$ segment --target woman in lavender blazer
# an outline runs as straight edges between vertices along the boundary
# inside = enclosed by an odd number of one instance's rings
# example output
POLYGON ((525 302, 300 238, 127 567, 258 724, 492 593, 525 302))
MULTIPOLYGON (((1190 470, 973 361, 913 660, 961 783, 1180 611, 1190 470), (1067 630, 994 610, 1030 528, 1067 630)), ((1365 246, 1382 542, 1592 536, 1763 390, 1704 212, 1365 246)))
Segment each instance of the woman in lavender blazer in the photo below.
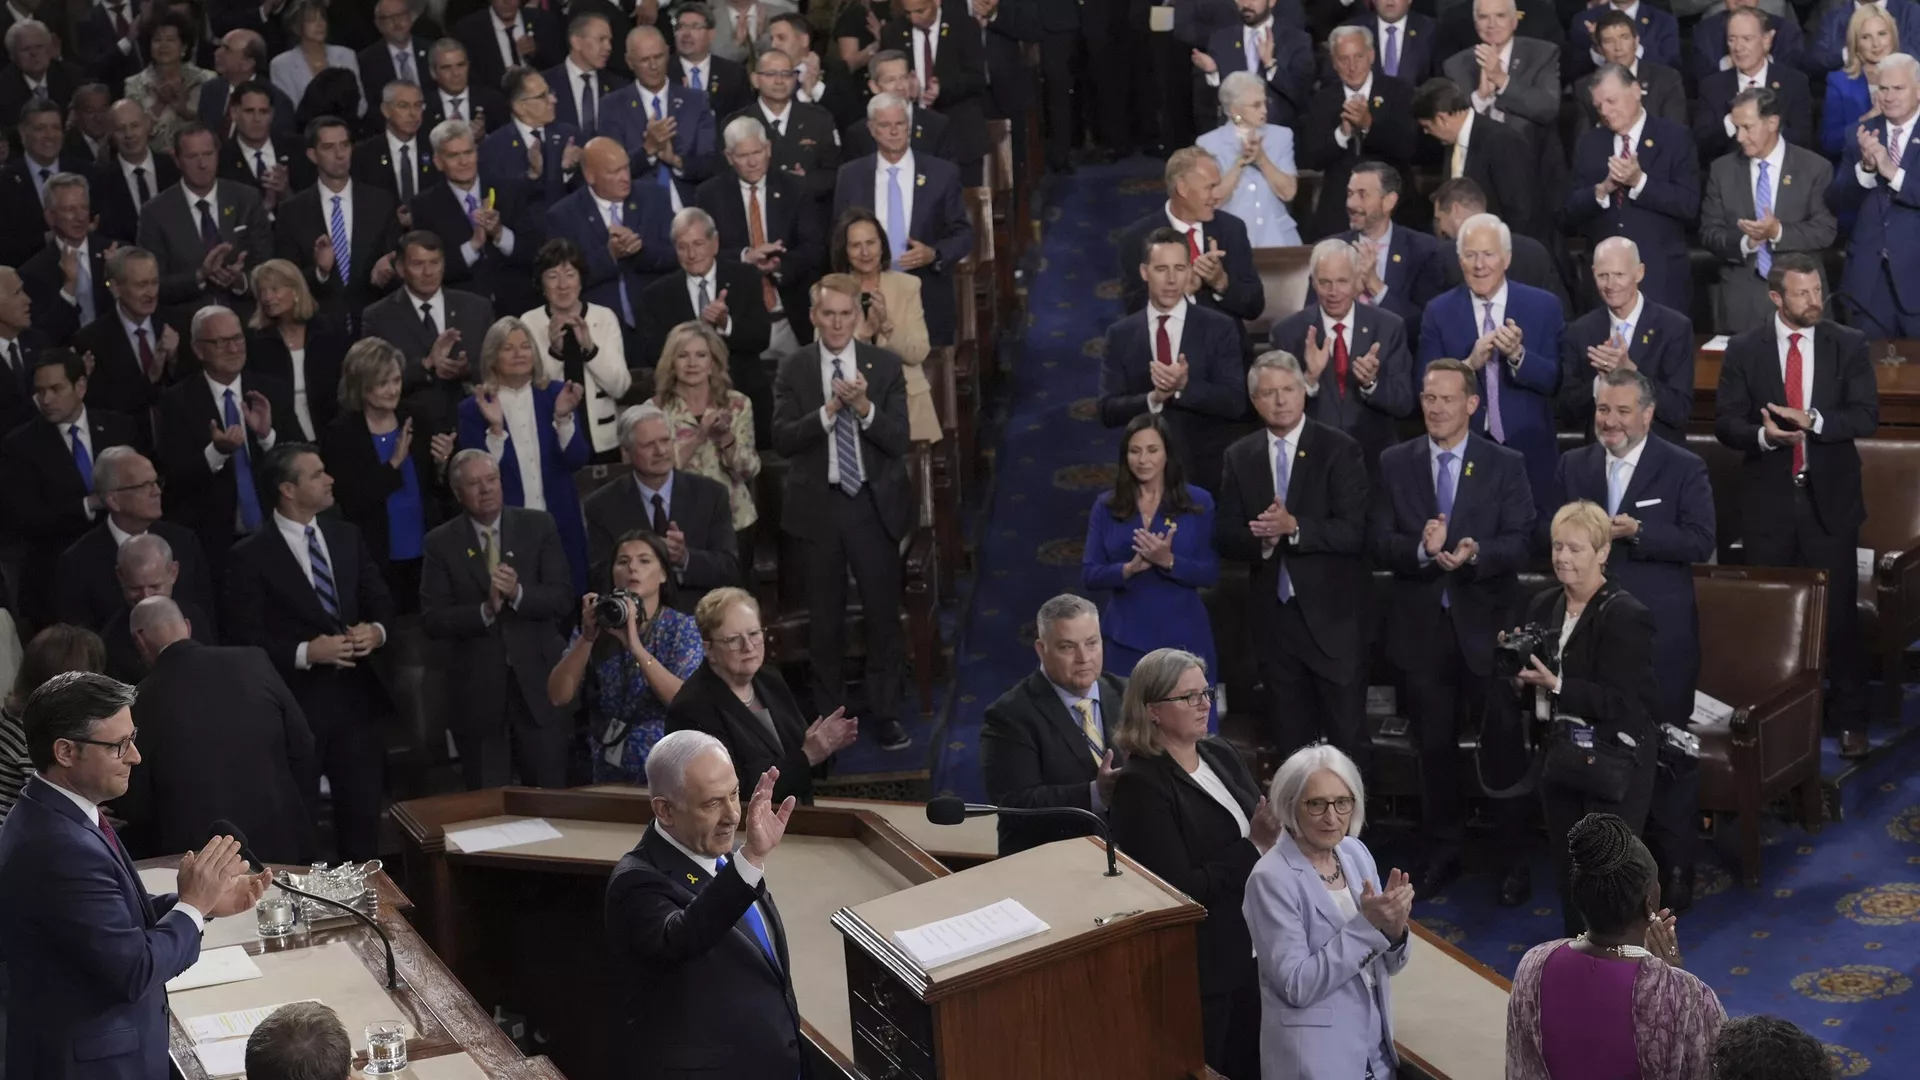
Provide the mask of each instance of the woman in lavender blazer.
POLYGON ((1268 796, 1286 828, 1276 844, 1255 865, 1244 890, 1243 913, 1256 951, 1262 1010, 1260 1050, 1262 1080, 1392 1080, 1397 1066, 1391 1023, 1390 977, 1404 968, 1408 958, 1408 928, 1413 892, 1407 876, 1395 868, 1383 883, 1371 854, 1357 838, 1364 825, 1364 787, 1353 761, 1331 745, 1315 744, 1293 754, 1274 775, 1268 796))

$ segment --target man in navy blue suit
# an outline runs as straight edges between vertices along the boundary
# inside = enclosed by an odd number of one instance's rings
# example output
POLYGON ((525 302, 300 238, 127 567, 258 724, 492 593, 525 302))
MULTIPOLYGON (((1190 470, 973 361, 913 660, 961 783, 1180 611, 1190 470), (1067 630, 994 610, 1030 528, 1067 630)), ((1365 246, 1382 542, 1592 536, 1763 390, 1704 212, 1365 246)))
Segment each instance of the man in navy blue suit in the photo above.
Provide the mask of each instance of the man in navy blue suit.
POLYGON ((930 343, 936 346, 951 344, 955 339, 956 317, 952 270, 973 251, 975 236, 961 200, 959 169, 954 164, 931 156, 915 154, 911 149, 907 102, 884 92, 867 103, 868 127, 876 145, 876 153, 851 160, 839 168, 834 187, 833 218, 856 206, 873 212, 881 221, 891 249, 893 267, 919 277, 930 343))
POLYGON ((1462 223, 1458 249, 1465 282, 1429 303, 1424 316, 1417 369, 1421 373, 1443 358, 1458 359, 1479 376, 1472 421, 1475 431, 1524 455, 1526 472, 1540 516, 1550 516, 1553 472, 1557 449, 1552 403, 1559 384, 1559 356, 1563 319, 1559 303, 1551 294, 1508 279, 1506 271, 1512 257, 1511 234, 1505 223, 1490 215, 1477 215, 1462 223))
MULTIPOLYGON (((1517 573, 1528 561, 1536 511, 1521 453, 1495 444, 1468 430, 1480 407, 1475 370, 1459 359, 1441 358, 1427 367, 1420 401, 1427 435, 1395 445, 1382 455, 1369 523, 1369 550, 1374 563, 1393 572, 1386 645, 1391 661, 1404 673, 1408 699, 1403 709, 1417 731, 1421 760, 1422 812, 1427 855, 1413 877, 1417 895, 1433 896, 1458 873, 1466 816, 1458 745, 1460 697, 1465 694, 1469 718, 1512 707, 1511 697, 1492 680, 1492 651, 1498 632, 1513 625, 1521 598, 1517 573)), ((1500 848, 1513 856, 1499 890, 1502 904, 1522 903, 1531 887, 1522 852, 1524 799, 1507 799, 1497 804, 1506 837, 1500 848)))
POLYGON ((1207 91, 1196 93, 1196 117, 1203 132, 1217 125, 1216 91, 1226 75, 1241 71, 1255 72, 1267 88, 1268 123, 1289 127, 1306 111, 1316 75, 1313 42, 1306 33, 1275 18, 1274 0, 1236 0, 1242 26, 1216 29, 1209 38, 1204 52, 1194 52, 1193 63, 1202 75, 1207 91))
POLYGON ((1142 412, 1165 413, 1186 458, 1190 481, 1214 494, 1219 488, 1223 450, 1236 433, 1233 425, 1247 413, 1248 401, 1243 378, 1239 330, 1230 318, 1190 302, 1184 294, 1191 268, 1185 237, 1168 227, 1150 234, 1137 274, 1147 283, 1147 309, 1119 319, 1107 329, 1101 378, 1100 415, 1105 427, 1120 428, 1142 412))
POLYGON ((1346 210, 1350 228, 1338 237, 1356 245, 1360 256, 1360 302, 1392 313, 1402 319, 1410 338, 1417 336, 1421 314, 1428 302, 1446 290, 1446 262, 1453 257, 1435 238, 1416 229, 1396 226, 1394 219, 1404 189, 1399 171, 1384 162, 1370 161, 1356 165, 1347 185, 1346 210))
POLYGON ((1655 301, 1678 311, 1691 312, 1693 288, 1689 269, 1687 233, 1698 215, 1701 193, 1699 165, 1689 130, 1683 125, 1649 114, 1643 107, 1641 86, 1625 69, 1611 64, 1602 68, 1592 83, 1593 101, 1602 123, 1581 136, 1574 152, 1573 181, 1564 202, 1563 219, 1567 226, 1584 228, 1592 245, 1614 235, 1635 240, 1647 268, 1646 291, 1655 301))
POLYGON ((1415 394, 1404 323, 1388 309, 1357 302, 1364 274, 1362 254, 1346 240, 1327 239, 1314 246, 1309 265, 1314 299, 1306 308, 1273 327, 1271 345, 1298 358, 1303 368, 1307 416, 1353 437, 1362 448, 1369 474, 1376 474, 1380 452, 1397 441, 1396 421, 1412 415, 1415 394))
POLYGON ((1682 63, 1678 22, 1671 13, 1639 0, 1614 0, 1603 7, 1588 7, 1574 18, 1569 30, 1566 54, 1568 61, 1563 77, 1571 83, 1606 63, 1597 48, 1595 24, 1608 10, 1620 11, 1631 19, 1637 32, 1641 58, 1677 70, 1682 63))
POLYGON ((604 12, 580 10, 568 23, 568 55, 562 63, 541 72, 556 96, 555 115, 558 120, 578 128, 590 137, 596 133, 604 97, 628 84, 626 79, 606 71, 613 45, 611 22, 604 12))
POLYGON ((1920 334, 1920 185, 1914 182, 1907 165, 1920 163, 1914 154, 1916 121, 1920 118, 1920 62, 1903 52, 1881 60, 1875 99, 1882 115, 1860 125, 1845 147, 1842 162, 1827 193, 1828 204, 1838 215, 1854 214, 1839 297, 1852 315, 1851 323, 1875 339, 1920 334))
POLYGON ((1128 227, 1117 242, 1124 309, 1130 313, 1140 310, 1147 302, 1147 288, 1138 275, 1148 235, 1167 226, 1188 237, 1190 265, 1187 299, 1242 321, 1260 318, 1265 306, 1265 294, 1254 266, 1245 224, 1234 215, 1217 209, 1220 199, 1217 192, 1222 176, 1211 154, 1194 146, 1175 151, 1168 159, 1164 172, 1168 203, 1128 227))
POLYGON ((663 192, 657 186, 632 184, 628 152, 615 140, 602 136, 588 141, 582 157, 586 185, 547 208, 547 230, 550 238, 568 238, 578 245, 587 258, 586 299, 614 311, 620 319, 631 357, 638 357, 637 306, 646 287, 676 266, 669 230, 672 215, 663 192))
POLYGON ((1411 86, 1417 86, 1429 77, 1439 74, 1440 61, 1435 52, 1437 33, 1435 20, 1428 15, 1411 11, 1411 0, 1376 0, 1371 11, 1356 9, 1345 24, 1361 26, 1372 33, 1376 52, 1375 69, 1377 73, 1402 80, 1411 86))
MULTIPOLYGON (((1758 10, 1758 0, 1725 0, 1724 8, 1705 16, 1693 29, 1689 74, 1699 83, 1714 73, 1730 68, 1727 32, 1732 13, 1745 9, 1758 10)), ((1773 36, 1769 54, 1782 65, 1799 69, 1806 46, 1804 34, 1795 17, 1762 13, 1766 28, 1773 36)))
POLYGON ((555 98, 545 78, 531 67, 517 66, 508 70, 502 83, 512 112, 508 123, 497 124, 486 136, 479 147, 479 168, 482 181, 490 186, 518 184, 535 214, 578 186, 582 136, 578 127, 555 119, 555 98))
POLYGON ((1768 89, 1777 99, 1776 109, 1782 124, 1781 135, 1791 144, 1810 148, 1817 147, 1812 117, 1812 98, 1807 75, 1776 54, 1776 33, 1768 28, 1770 17, 1756 8, 1744 8, 1724 18, 1724 47, 1728 67, 1701 76, 1691 124, 1702 162, 1711 162, 1736 148, 1736 125, 1731 109, 1738 94, 1747 89, 1768 89))
MULTIPOLYGON (((1660 390, 1645 372, 1616 367, 1601 373, 1592 415, 1599 442, 1575 449, 1561 459, 1556 478, 1560 504, 1585 499, 1604 507, 1612 520, 1613 541, 1606 568, 1608 578, 1648 607, 1655 627, 1654 666, 1661 708, 1654 721, 1684 728, 1689 723, 1700 665, 1698 621, 1691 565, 1709 561, 1715 550, 1715 509, 1706 464, 1677 440, 1647 438, 1656 425, 1660 390)), ((1698 800, 1698 772, 1679 778, 1663 770, 1658 774, 1647 833, 1663 872, 1662 904, 1679 913, 1691 901, 1698 800)))
POLYGON ((91 1080, 148 1080, 169 1075, 166 982, 197 962, 205 919, 249 910, 270 884, 270 872, 250 877, 237 840, 220 836, 181 859, 176 893, 149 896, 100 804, 126 794, 133 766, 140 763, 131 711, 135 689, 98 673, 66 672, 45 682, 28 697, 22 718, 27 754, 35 771, 0 830, 0 944, 17 991, 8 995, 6 1072, 11 1076, 91 1080))
POLYGON ((708 95, 669 79, 667 42, 658 29, 641 25, 629 33, 625 53, 636 80, 602 100, 598 133, 613 138, 632 152, 632 171, 640 184, 658 186, 668 199, 674 212, 694 204, 695 187, 718 172, 719 158, 715 120, 708 95))
POLYGON ((1602 241, 1592 254, 1594 282, 1602 305, 1567 326, 1561 341, 1561 372, 1560 416, 1562 429, 1577 430, 1587 426, 1601 379, 1611 371, 1640 372, 1651 382, 1656 406, 1653 427, 1656 434, 1682 447, 1692 407, 1695 352, 1691 318, 1654 302, 1639 289, 1645 271, 1633 242, 1620 236, 1602 241))

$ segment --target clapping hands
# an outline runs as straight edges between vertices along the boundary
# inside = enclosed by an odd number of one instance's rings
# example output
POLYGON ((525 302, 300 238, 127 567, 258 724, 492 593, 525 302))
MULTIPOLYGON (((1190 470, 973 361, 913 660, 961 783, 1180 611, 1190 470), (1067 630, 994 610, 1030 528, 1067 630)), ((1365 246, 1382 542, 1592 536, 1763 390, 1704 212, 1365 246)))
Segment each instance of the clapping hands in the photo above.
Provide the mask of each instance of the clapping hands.
POLYGON ((1405 937, 1414 897, 1414 890, 1408 875, 1396 868, 1390 872, 1384 891, 1376 891, 1372 881, 1364 881, 1360 903, 1361 911, 1369 923, 1381 932, 1392 943, 1397 944, 1405 937))

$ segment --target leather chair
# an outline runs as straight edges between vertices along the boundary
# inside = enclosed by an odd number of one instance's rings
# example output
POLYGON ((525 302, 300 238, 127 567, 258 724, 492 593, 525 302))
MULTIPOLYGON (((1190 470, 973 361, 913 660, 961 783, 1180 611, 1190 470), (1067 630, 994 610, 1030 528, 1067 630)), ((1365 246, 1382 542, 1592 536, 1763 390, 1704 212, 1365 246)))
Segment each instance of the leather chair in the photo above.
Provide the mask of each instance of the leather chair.
POLYGON ((1693 726, 1701 742, 1701 810, 1739 815, 1738 855, 1742 880, 1749 888, 1758 885, 1761 862, 1760 819, 1769 803, 1791 791, 1798 796, 1803 825, 1817 830, 1825 818, 1819 771, 1827 584, 1824 570, 1695 566, 1695 583, 1702 649, 1699 690, 1733 707, 1730 720, 1693 726))
POLYGON ((1246 330, 1250 339, 1264 343, 1274 324, 1301 310, 1304 306, 1310 282, 1309 261, 1312 249, 1309 245, 1292 247, 1260 248, 1253 250, 1253 260, 1265 294, 1265 307, 1260 317, 1246 322, 1246 330))
POLYGON ((1920 440, 1881 438, 1857 441, 1862 463, 1862 482, 1868 516, 1862 528, 1859 543, 1873 552, 1873 573, 1861 586, 1858 599, 1863 635, 1880 660, 1882 679, 1881 714, 1890 719, 1898 718, 1904 696, 1905 650, 1920 634, 1920 440))

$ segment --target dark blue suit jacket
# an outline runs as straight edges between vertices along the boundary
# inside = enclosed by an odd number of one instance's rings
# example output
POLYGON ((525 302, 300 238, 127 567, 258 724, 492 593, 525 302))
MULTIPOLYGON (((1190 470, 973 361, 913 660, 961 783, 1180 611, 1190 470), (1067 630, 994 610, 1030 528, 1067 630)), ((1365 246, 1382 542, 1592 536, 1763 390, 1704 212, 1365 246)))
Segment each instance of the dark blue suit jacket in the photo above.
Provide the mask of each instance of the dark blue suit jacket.
MULTIPOLYGON (((688 88, 671 80, 666 87, 667 113, 677 121, 673 148, 683 161, 681 172, 673 177, 684 207, 693 205, 696 186, 717 172, 720 162, 716 125, 710 101, 704 92, 688 88)), ((642 88, 635 82, 601 98, 597 134, 612 137, 630 150, 634 185, 658 184, 657 171, 661 162, 646 155, 643 144, 650 115, 643 105, 642 88)))
MULTIPOLYGON (((570 83, 566 64, 562 62, 542 72, 543 77, 556 95, 555 121, 581 128, 578 99, 579 87, 570 83)), ((600 98, 595 103, 597 120, 608 96, 628 85, 630 81, 608 69, 603 69, 595 75, 600 98)), ((586 133, 589 138, 597 132, 597 124, 595 131, 586 133)))
MULTIPOLYGON (((1695 354, 1692 323, 1690 317, 1646 299, 1627 348, 1630 360, 1653 383, 1655 395, 1654 433, 1682 447, 1692 407, 1695 354)), ((1560 418, 1563 429, 1592 431, 1593 423, 1595 373, 1586 354, 1589 347, 1606 344, 1613 335, 1614 318, 1604 304, 1565 327, 1561 343, 1561 367, 1560 418)))
MULTIPOLYGON (((1636 20, 1642 59, 1679 69, 1682 62, 1678 22, 1672 14, 1642 0, 1637 12, 1636 20)), ((1568 41, 1564 52, 1563 77, 1569 84, 1596 70, 1591 53, 1596 47, 1593 30, 1594 24, 1612 5, 1604 7, 1589 7, 1576 16, 1569 28, 1568 41)), ((1724 52, 1724 30, 1722 30, 1721 45, 1724 52)))
POLYGON ((1689 266, 1687 232, 1698 217, 1701 195, 1698 158, 1689 130, 1681 125, 1648 113, 1634 153, 1647 180, 1638 197, 1617 193, 1617 205, 1601 206, 1593 189, 1608 176, 1607 161, 1618 153, 1619 136, 1602 126, 1585 131, 1576 143, 1571 187, 1562 206, 1565 226, 1583 229, 1593 246, 1611 236, 1623 236, 1635 241, 1646 271, 1641 290, 1655 301, 1680 311, 1691 311, 1693 289, 1689 266))
MULTIPOLYGON (((1277 18, 1273 22, 1274 64, 1270 74, 1258 73, 1267 87, 1268 123, 1289 127, 1306 111, 1313 89, 1316 72, 1313 42, 1303 30, 1287 26, 1277 18)), ((1215 60, 1221 79, 1232 73, 1247 70, 1245 27, 1235 26, 1216 30, 1209 39, 1205 52, 1215 60)), ((1217 88, 1201 87, 1207 95, 1217 94, 1217 88)), ((1211 113, 1211 106, 1202 101, 1201 108, 1211 113)))
MULTIPOLYGON (((1846 44, 1846 30, 1857 3, 1844 1, 1827 8, 1822 15, 1812 44, 1805 54, 1803 64, 1809 74, 1834 71, 1843 67, 1842 51, 1846 44)), ((1893 17, 1902 51, 1909 51, 1920 39, 1920 6, 1909 0, 1885 0, 1883 6, 1893 17)))
MULTIPOLYGON (((1217 243, 1224 255, 1228 278, 1227 290, 1217 294, 1204 286, 1193 299, 1201 305, 1229 315, 1238 320, 1260 319, 1265 307, 1265 294, 1254 266, 1251 246, 1244 221, 1229 212, 1216 209, 1212 219, 1201 224, 1203 251, 1217 243)), ((1164 204, 1150 214, 1129 226, 1116 243, 1124 311, 1132 313, 1143 309, 1147 303, 1146 286, 1139 273, 1145 240, 1156 228, 1173 227, 1164 204)))
POLYGON ((608 250, 608 229, 591 189, 585 186, 550 205, 546 212, 547 237, 570 239, 583 249, 588 265, 586 300, 609 308, 625 320, 619 285, 624 279, 635 318, 643 290, 677 265, 669 233, 672 214, 666 194, 656 185, 636 181, 622 207, 622 223, 642 237, 642 250, 617 263, 608 250))
MULTIPOLYGON (((1410 344, 1417 344, 1419 326, 1425 305, 1448 288, 1448 262, 1458 263, 1452 244, 1444 244, 1430 234, 1395 223, 1390 233, 1387 269, 1381 280, 1388 290, 1378 306, 1400 317, 1406 327, 1410 344)), ((1359 230, 1349 229, 1338 234, 1338 238, 1357 244, 1360 236, 1359 230)), ((1310 283, 1307 304, 1312 306, 1315 294, 1310 283)))
MULTIPOLYGON (((931 345, 938 346, 954 343, 957 321, 952 273, 956 264, 973 252, 975 237, 961 197, 959 168, 946 160, 917 153, 913 155, 914 168, 912 205, 908 238, 927 244, 937 252, 934 261, 911 272, 922 281, 921 294, 931 345)), ((860 207, 884 219, 887 207, 875 204, 878 155, 869 155, 846 162, 837 172, 834 191, 833 221, 850 208, 860 207)))
POLYGON ((583 148, 587 139, 574 124, 557 121, 540 130, 544 159, 541 177, 536 181, 529 176, 528 151, 517 124, 509 120, 488 133, 479 146, 478 163, 482 183, 492 186, 519 185, 529 206, 537 210, 556 201, 581 185, 582 171, 578 167, 570 174, 563 171, 561 162, 567 143, 583 148))
MULTIPOLYGON (((197 119, 217 133, 224 132, 232 88, 224 76, 215 75, 202 84, 197 119)), ((294 122, 296 105, 286 94, 267 79, 265 72, 261 72, 258 79, 268 86, 273 103, 274 114, 270 127, 270 134, 275 137, 293 137, 299 135, 294 122)), ((372 100, 378 105, 378 94, 372 100)))
POLYGON ((65 795, 37 777, 29 779, 0 833, 0 939, 13 984, 8 1003, 7 1075, 45 1080, 147 1080, 168 1075, 168 1021, 164 983, 193 964, 200 954, 201 932, 188 917, 166 918, 178 898, 174 895, 148 896, 131 864, 65 795))
POLYGON ((1170 571, 1154 567, 1128 578, 1122 569, 1133 557, 1133 532, 1142 525, 1138 514, 1119 521, 1109 509, 1111 493, 1101 494, 1090 513, 1083 555, 1083 587, 1112 593, 1102 615, 1101 628, 1106 639, 1142 654, 1166 646, 1192 651, 1207 661, 1209 672, 1218 669, 1208 613, 1198 590, 1216 585, 1220 567, 1213 546, 1215 504, 1211 494, 1192 483, 1187 488, 1197 508, 1193 513, 1171 517, 1163 507, 1147 527, 1156 534, 1165 536, 1174 522, 1180 526, 1173 533, 1174 566, 1170 571))
MULTIPOLYGON (((1563 331, 1562 309, 1552 294, 1509 279, 1505 317, 1516 323, 1523 333, 1524 357, 1517 370, 1504 360, 1482 370, 1481 406, 1471 421, 1475 434, 1488 433, 1486 379, 1499 377, 1505 445, 1525 455, 1525 470, 1540 512, 1549 514, 1557 507, 1550 502, 1557 447, 1553 403, 1560 379, 1560 341, 1563 331)), ((1482 313, 1464 284, 1431 301, 1426 310, 1414 385, 1419 386, 1429 363, 1441 357, 1467 358, 1480 335, 1482 313)))
MULTIPOLYGON (((1359 10, 1345 20, 1345 24, 1363 27, 1373 35, 1375 54, 1374 70, 1377 75, 1391 74, 1417 88, 1426 78, 1441 75, 1441 62, 1444 58, 1435 55, 1438 34, 1435 20, 1428 15, 1410 11, 1407 16, 1407 26, 1404 34, 1399 35, 1399 65, 1396 73, 1385 72, 1385 42, 1381 35, 1377 15, 1371 10, 1359 10)), ((1330 61, 1323 63, 1323 85, 1329 84, 1334 77, 1330 61)))
MULTIPOLYGON (((1853 215, 1854 223, 1848 240, 1841 291, 1861 304, 1874 294, 1884 256, 1889 266, 1893 293, 1902 311, 1920 311, 1920 185, 1913 182, 1920 173, 1920 140, 1908 137, 1900 166, 1909 174, 1898 193, 1881 177, 1871 189, 1860 186, 1856 172, 1861 160, 1857 139, 1846 139, 1842 160, 1827 191, 1827 204, 1840 216, 1853 215)), ((1863 125, 1886 144, 1888 136, 1886 117, 1877 117, 1863 125)))
MULTIPOLYGON (((1727 55, 1726 28, 1729 14, 1723 9, 1704 17, 1693 29, 1689 73, 1697 82, 1720 70, 1720 61, 1727 55)), ((1801 68, 1806 46, 1803 32, 1797 20, 1768 14, 1766 18, 1775 35, 1771 51, 1772 58, 1780 64, 1801 68)))
MULTIPOLYGON (((534 390, 535 425, 539 435, 542 479, 547 510, 554 519, 573 574, 575 593, 587 592, 590 561, 585 525, 572 473, 588 464, 593 452, 585 428, 585 418, 577 411, 571 439, 563 448, 553 423, 554 404, 562 386, 557 380, 534 390)), ((458 407, 457 436, 459 449, 486 449, 487 420, 481 415, 476 399, 470 395, 458 407)), ((503 499, 508 506, 525 507, 525 489, 511 433, 499 463, 503 499)))
POLYGON ((1274 326, 1269 337, 1273 347, 1303 358, 1306 332, 1313 329, 1330 352, 1315 394, 1307 400, 1307 416, 1351 436, 1362 448, 1370 475, 1376 473, 1380 453, 1398 441, 1396 422, 1413 414, 1416 395, 1404 322, 1388 309, 1355 304, 1346 319, 1350 362, 1359 358, 1377 345, 1380 369, 1371 393, 1364 392, 1350 367, 1346 392, 1342 396, 1319 305, 1313 303, 1274 326))
MULTIPOLYGON (((1163 413, 1185 453, 1189 480, 1210 491, 1216 491, 1221 478, 1221 455, 1235 433, 1233 426, 1249 409, 1238 328, 1229 317, 1188 302, 1178 350, 1190 366, 1188 384, 1180 396, 1166 403, 1163 413)), ((1152 388, 1150 365, 1155 362, 1153 333, 1149 330, 1149 310, 1127 315, 1110 325, 1106 333, 1099 405, 1103 425, 1118 428, 1148 409, 1148 395, 1152 388)))
MULTIPOLYGON (((1689 450, 1658 438, 1648 438, 1616 511, 1640 521, 1636 537, 1614 541, 1606 566, 1607 577, 1645 605, 1652 614, 1655 627, 1654 663, 1662 712, 1654 721, 1680 723, 1690 714, 1699 664, 1698 628, 1692 564, 1709 561, 1715 551, 1715 506, 1705 462, 1689 450)), ((1588 499, 1608 509, 1607 450, 1596 442, 1562 456, 1555 478, 1560 502, 1588 499)))
POLYGON ((1528 488, 1527 463, 1519 452, 1470 433, 1461 448, 1465 462, 1455 462, 1455 495, 1444 548, 1450 551, 1469 536, 1478 543, 1478 558, 1450 572, 1418 555, 1426 522, 1437 516, 1438 508, 1429 438, 1423 435, 1394 446, 1382 455, 1369 523, 1369 546, 1374 565, 1391 570, 1394 576, 1386 643, 1390 659, 1405 672, 1430 670, 1441 659, 1433 650, 1442 616, 1441 595, 1447 595, 1459 650, 1470 672, 1488 676, 1496 633, 1511 626, 1521 598, 1517 573, 1528 561, 1536 512, 1534 497, 1528 488))
MULTIPOLYGON (((1733 100, 1744 84, 1744 77, 1733 69, 1711 73, 1701 78, 1693 106, 1692 128, 1700 160, 1707 163, 1738 149, 1735 139, 1726 132, 1725 122, 1733 100)), ((1818 150, 1812 116, 1812 97, 1806 73, 1778 59, 1777 50, 1766 71, 1766 86, 1778 96, 1782 117, 1781 135, 1790 144, 1818 150)))

